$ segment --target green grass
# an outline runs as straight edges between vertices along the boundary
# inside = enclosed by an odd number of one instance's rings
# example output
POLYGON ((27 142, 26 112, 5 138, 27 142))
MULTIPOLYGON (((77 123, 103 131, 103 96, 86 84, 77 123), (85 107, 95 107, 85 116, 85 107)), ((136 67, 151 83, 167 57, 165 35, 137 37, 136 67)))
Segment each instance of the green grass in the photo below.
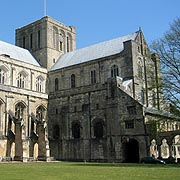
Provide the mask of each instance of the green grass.
POLYGON ((135 164, 101 163, 78 163, 60 162, 56 162, 44 163, 37 162, 33 163, 0 163, 0 180, 30 180, 28 179, 37 180, 180 180, 180 164, 168 165, 153 165, 135 164))

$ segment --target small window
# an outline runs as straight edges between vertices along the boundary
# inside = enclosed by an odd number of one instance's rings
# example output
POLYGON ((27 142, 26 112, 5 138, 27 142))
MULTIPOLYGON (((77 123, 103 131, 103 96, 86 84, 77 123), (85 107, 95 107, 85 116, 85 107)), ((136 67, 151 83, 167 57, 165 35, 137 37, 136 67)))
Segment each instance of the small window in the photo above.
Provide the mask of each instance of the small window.
POLYGON ((30 49, 34 48, 33 47, 33 34, 31 32, 30 37, 30 49))
POLYGON ((76 81, 75 74, 72 74, 71 77, 71 88, 75 88, 76 86, 76 81))
POLYGON ((58 113, 58 109, 56 107, 55 111, 56 109, 56 116, 58 113))
POLYGON ((94 70, 92 70, 90 74, 91 78, 91 84, 95 84, 96 82, 96 71, 94 70))
POLYGON ((53 63, 57 62, 56 61, 54 57, 53 59, 53 63))
POLYGON ((89 111, 89 104, 83 104, 82 107, 82 112, 86 112, 89 111))
POLYGON ((132 115, 136 115, 136 106, 128 106, 127 109, 129 114, 132 115))
POLYGON ((132 121, 126 121, 125 124, 125 128, 128 129, 133 129, 134 127, 134 120, 130 120, 132 121))
POLYGON ((111 77, 114 78, 117 76, 119 76, 119 70, 117 65, 113 65, 111 68, 111 77))
POLYGON ((24 35, 23 40, 22 47, 25 48, 26 43, 26 39, 24 35))
POLYGON ((64 39, 62 34, 61 33, 59 37, 60 45, 60 51, 63 51, 63 43, 64 39))
POLYGON ((57 77, 55 80, 55 91, 58 91, 59 87, 59 81, 57 77))
POLYGON ((40 45, 41 41, 41 33, 39 29, 38 33, 38 37, 37 41, 38 45, 37 43, 38 48, 40 48, 41 44, 40 45))

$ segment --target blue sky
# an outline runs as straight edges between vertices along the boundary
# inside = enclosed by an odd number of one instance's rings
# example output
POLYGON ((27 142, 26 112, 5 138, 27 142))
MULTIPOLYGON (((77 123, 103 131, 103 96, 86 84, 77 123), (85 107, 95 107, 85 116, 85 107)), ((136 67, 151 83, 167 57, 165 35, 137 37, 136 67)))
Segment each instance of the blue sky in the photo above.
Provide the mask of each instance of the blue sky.
MULTIPOLYGON (((47 0, 47 15, 67 25, 72 25, 76 27, 77 41, 77 48, 80 48, 124 35, 137 31, 141 27, 148 43, 150 43, 154 40, 163 36, 164 32, 168 30, 170 23, 175 19, 180 16, 180 0, 47 0)), ((14 44, 15 38, 15 29, 23 26, 41 18, 44 16, 44 0, 0 0, 0 20, 1 24, 0 29, 0 40, 14 44)))

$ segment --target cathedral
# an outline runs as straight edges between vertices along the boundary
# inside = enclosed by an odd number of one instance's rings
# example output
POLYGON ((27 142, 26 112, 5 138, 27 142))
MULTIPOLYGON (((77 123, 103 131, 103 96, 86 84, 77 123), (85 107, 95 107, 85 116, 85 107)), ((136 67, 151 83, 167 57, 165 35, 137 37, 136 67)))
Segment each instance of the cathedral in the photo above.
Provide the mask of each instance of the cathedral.
POLYGON ((76 32, 75 27, 65 25, 48 16, 46 16, 38 20, 23 27, 16 29, 16 45, 12 45, 5 42, 0 41, 0 161, 8 161, 13 160, 25 162, 38 160, 47 161, 55 160, 74 161, 122 162, 139 162, 142 157, 150 155, 154 155, 158 158, 160 152, 164 158, 173 155, 180 158, 180 152, 177 150, 180 145, 180 136, 173 134, 169 141, 164 133, 157 141, 157 131, 179 131, 180 127, 179 122, 173 120, 173 115, 164 110, 162 94, 159 84, 161 83, 160 63, 157 54, 151 54, 141 29, 135 32, 120 37, 79 49, 76 49, 76 32), (159 153, 157 146, 162 147, 159 153))

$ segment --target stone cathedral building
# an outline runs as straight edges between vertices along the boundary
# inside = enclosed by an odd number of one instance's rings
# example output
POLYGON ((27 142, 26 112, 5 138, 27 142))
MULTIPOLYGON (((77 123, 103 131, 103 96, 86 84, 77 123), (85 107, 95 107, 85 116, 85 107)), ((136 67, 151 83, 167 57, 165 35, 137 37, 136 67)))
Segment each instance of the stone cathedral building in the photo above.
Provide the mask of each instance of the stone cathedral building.
MULTIPOLYGON (((19 160, 25 162, 33 160, 44 160, 49 161, 52 157, 59 160, 86 161, 96 161, 139 162, 140 158, 148 155, 153 152, 149 150, 150 142, 150 138, 148 128, 148 122, 158 116, 164 116, 160 111, 162 98, 158 86, 160 74, 160 67, 157 55, 151 54, 141 29, 136 32, 117 38, 80 49, 76 49, 76 32, 74 26, 67 26, 47 16, 41 19, 16 30, 16 46, 0 41, 0 160, 19 160)), ((179 124, 176 124, 176 128, 179 129, 179 124)), ((154 148, 157 144, 153 141, 154 148)))

